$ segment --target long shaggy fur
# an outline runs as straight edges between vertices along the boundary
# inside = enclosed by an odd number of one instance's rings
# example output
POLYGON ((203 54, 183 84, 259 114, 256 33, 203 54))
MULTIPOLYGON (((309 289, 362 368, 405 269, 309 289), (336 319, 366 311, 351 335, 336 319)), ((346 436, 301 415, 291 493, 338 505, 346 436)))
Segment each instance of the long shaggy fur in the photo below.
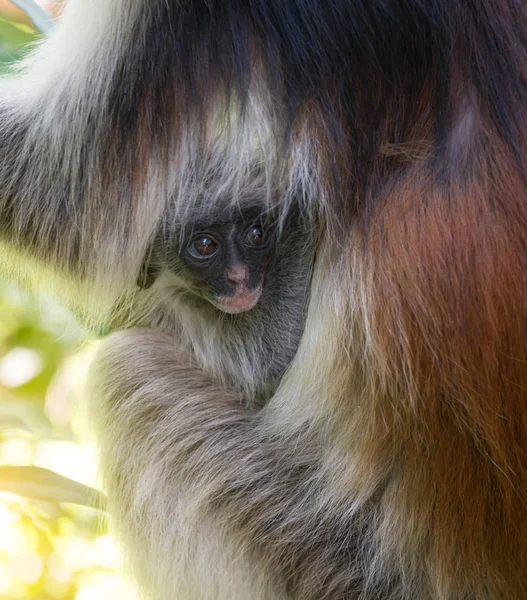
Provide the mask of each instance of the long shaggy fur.
POLYGON ((117 522, 139 579, 156 598, 245 599, 521 600, 527 597, 527 226, 526 117, 527 14, 523 0, 407 0, 96 0, 70 0, 55 32, 0 91, 0 213, 3 264, 34 285, 42 285, 34 266, 45 265, 59 294, 84 316, 105 321, 116 299, 132 290, 142 258, 168 205, 183 224, 193 213, 228 202, 235 206, 256 195, 286 216, 294 205, 317 221, 319 234, 307 319, 298 353, 275 394, 259 413, 248 407, 240 387, 223 385, 204 371, 194 350, 153 332, 132 331, 109 338, 99 355, 97 392, 91 406, 101 448, 102 467, 117 522))

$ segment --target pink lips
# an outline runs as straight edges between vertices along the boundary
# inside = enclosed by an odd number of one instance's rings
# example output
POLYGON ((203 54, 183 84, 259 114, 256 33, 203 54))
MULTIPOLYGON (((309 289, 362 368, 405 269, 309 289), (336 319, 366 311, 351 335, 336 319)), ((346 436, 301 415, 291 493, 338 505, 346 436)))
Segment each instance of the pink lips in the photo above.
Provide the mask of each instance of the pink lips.
POLYGON ((253 308, 257 303, 261 294, 262 288, 258 287, 257 289, 249 292, 242 289, 233 296, 229 297, 216 298, 213 303, 221 310, 230 314, 234 314, 247 311, 253 308))

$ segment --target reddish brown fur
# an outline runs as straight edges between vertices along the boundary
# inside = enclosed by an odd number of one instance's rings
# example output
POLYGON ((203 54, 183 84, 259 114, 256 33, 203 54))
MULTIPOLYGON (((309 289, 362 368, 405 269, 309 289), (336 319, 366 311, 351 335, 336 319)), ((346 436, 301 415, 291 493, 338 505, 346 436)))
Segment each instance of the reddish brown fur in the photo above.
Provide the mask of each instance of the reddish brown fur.
POLYGON ((429 554, 432 586, 437 597, 465 598, 479 592, 478 598, 525 598, 527 593, 527 507, 527 337, 525 311, 527 307, 527 190, 508 149, 494 136, 485 141, 489 154, 476 157, 474 175, 463 182, 435 182, 425 175, 426 161, 416 162, 406 177, 386 190, 390 201, 379 208, 365 242, 364 262, 372 285, 369 298, 373 319, 372 368, 381 375, 385 392, 376 399, 384 404, 384 418, 394 423, 394 436, 400 436, 397 475, 393 498, 399 518, 389 525, 401 529, 398 535, 412 545, 411 551, 429 554))

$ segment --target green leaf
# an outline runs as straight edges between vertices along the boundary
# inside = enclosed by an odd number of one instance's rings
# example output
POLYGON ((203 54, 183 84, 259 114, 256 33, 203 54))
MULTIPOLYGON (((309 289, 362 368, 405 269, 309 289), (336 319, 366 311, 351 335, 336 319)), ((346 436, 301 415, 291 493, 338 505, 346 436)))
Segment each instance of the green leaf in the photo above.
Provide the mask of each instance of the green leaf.
POLYGON ((38 37, 28 27, 8 20, 0 16, 0 73, 8 71, 10 65, 20 59, 27 50, 28 45, 35 41, 38 37))
POLYGON ((65 477, 50 470, 38 467, 30 466, 21 467, 17 466, 0 466, 0 490, 13 493, 25 497, 50 502, 65 502, 82 505, 104 511, 107 503, 105 497, 100 491, 65 477))
POLYGON ((0 17, 0 22, 6 23, 10 26, 15 28, 24 34, 30 35, 32 40, 37 33, 35 28, 23 23, 12 21, 3 17, 0 17))

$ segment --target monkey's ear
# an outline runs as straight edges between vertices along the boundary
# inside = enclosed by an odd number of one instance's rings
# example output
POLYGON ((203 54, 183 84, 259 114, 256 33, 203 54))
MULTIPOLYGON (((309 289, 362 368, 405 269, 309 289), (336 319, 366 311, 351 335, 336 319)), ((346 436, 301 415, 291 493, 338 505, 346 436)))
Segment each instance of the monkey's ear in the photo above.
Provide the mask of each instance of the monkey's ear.
POLYGON ((137 285, 143 289, 147 289, 151 287, 155 281, 160 271, 159 267, 152 264, 148 258, 144 260, 141 266, 139 274, 137 280, 137 285))

